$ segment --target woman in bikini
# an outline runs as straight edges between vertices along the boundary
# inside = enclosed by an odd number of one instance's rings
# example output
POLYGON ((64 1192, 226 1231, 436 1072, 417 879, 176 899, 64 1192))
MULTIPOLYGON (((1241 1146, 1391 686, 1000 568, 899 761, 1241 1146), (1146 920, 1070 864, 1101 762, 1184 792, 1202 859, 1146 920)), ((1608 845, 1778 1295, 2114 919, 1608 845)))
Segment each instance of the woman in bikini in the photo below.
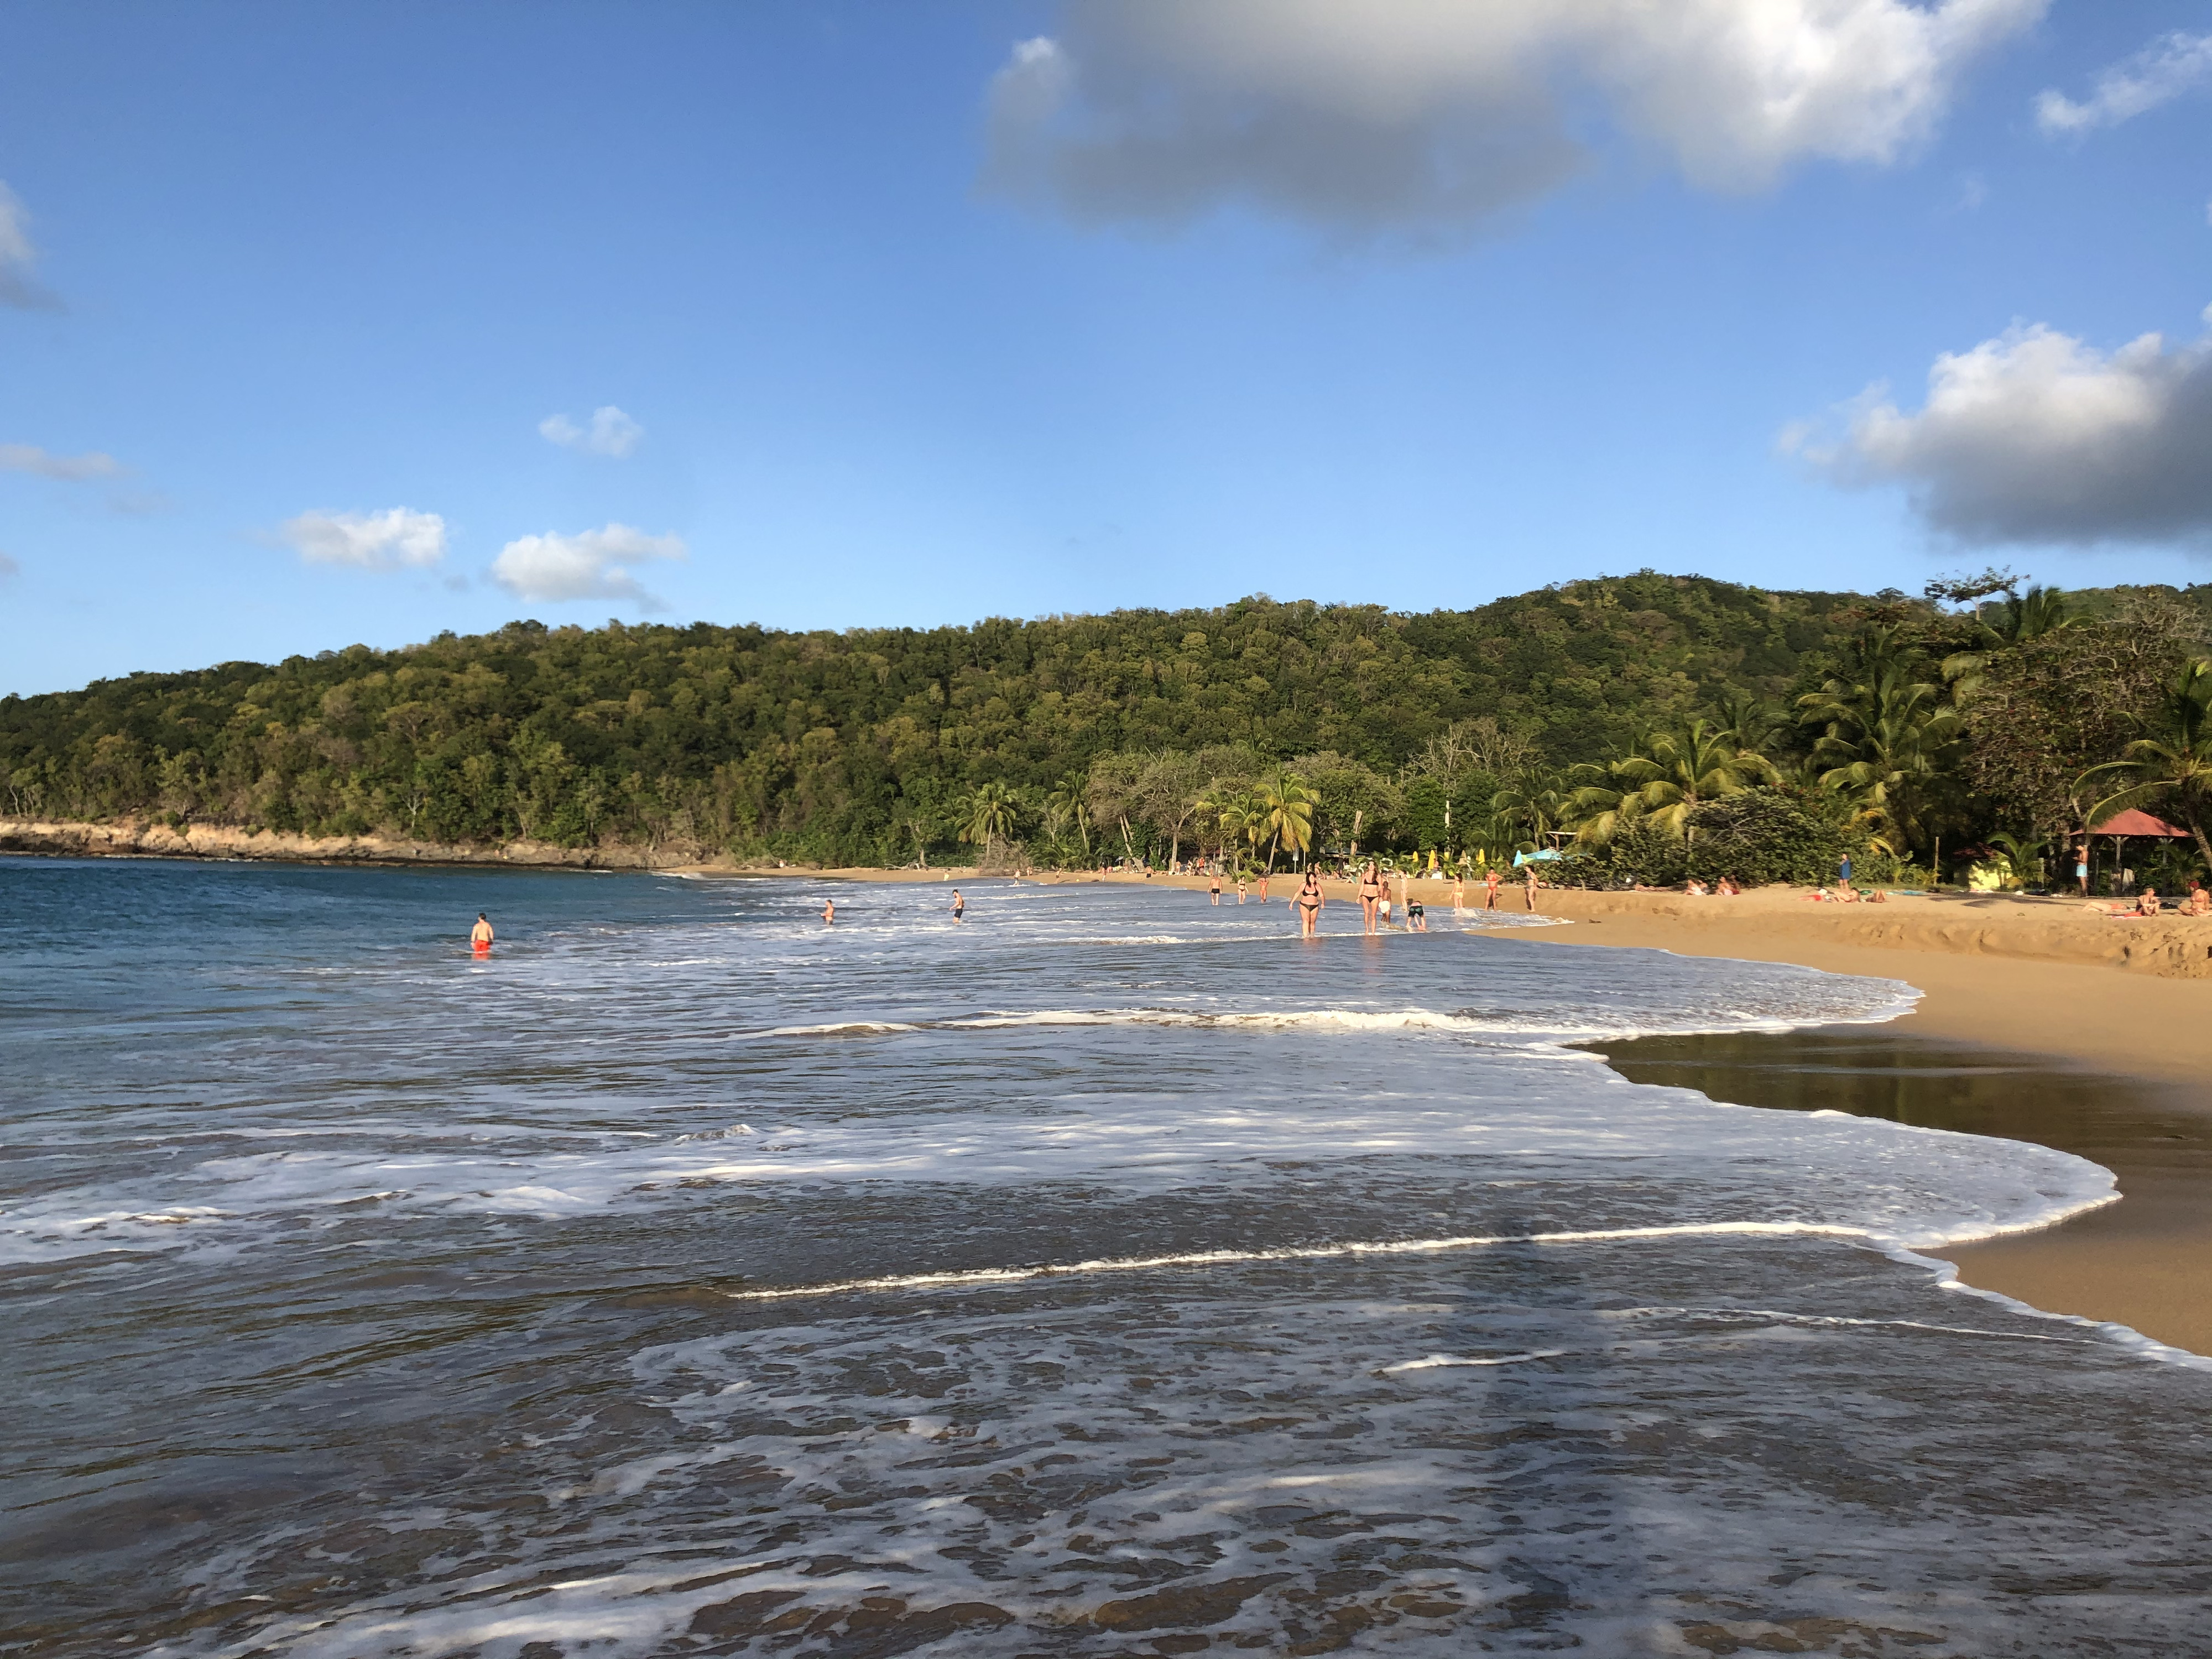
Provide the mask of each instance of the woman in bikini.
POLYGON ((1316 937, 1318 915, 1324 902, 1317 872, 1309 870, 1296 901, 1299 915, 1303 938, 1316 937))
POLYGON ((1374 863, 1370 860, 1366 866, 1358 889, 1358 895, 1362 904, 1364 932, 1371 935, 1377 931, 1377 908, 1383 894, 1382 885, 1374 863))
POLYGON ((1503 879, 1499 872, 1494 866, 1487 869, 1485 878, 1486 896, 1485 910, 1496 911, 1498 908, 1498 898, 1503 879))

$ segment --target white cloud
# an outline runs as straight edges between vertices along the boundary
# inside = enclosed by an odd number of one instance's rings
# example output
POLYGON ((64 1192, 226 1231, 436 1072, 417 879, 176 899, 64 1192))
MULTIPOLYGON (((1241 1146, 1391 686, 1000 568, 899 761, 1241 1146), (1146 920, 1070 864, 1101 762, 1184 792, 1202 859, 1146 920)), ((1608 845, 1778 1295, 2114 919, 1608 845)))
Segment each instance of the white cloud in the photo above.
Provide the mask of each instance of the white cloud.
POLYGON ((2176 32, 2156 39, 2145 48, 2100 73, 2089 99, 2077 103, 2053 88, 2040 93, 2035 106, 2038 125, 2047 136, 2080 136, 2099 128, 2114 126, 2212 82, 2212 34, 2194 35, 2176 32))
POLYGON ((28 234, 28 215, 21 200, 3 181, 0 181, 0 305, 37 309, 58 309, 59 300, 33 280, 31 273, 39 256, 28 234))
POLYGON ((1875 388, 1855 406, 1841 441, 1822 446, 1802 426, 1785 432, 1783 442, 1845 484, 1903 483, 1927 523, 1964 541, 2086 544, 2104 542, 2194 542, 2212 539, 2212 334, 2171 349, 2159 333, 2146 334, 2108 354, 2039 324, 1936 359, 1923 409, 1907 415, 1875 388))
POLYGON ((1721 190, 1759 189, 1806 157, 1888 164, 1910 152, 1938 126, 1956 76, 1971 57, 2039 20, 2050 0, 1396 0, 1388 6, 1316 0, 1067 0, 1058 35, 1022 42, 991 86, 988 183, 1093 219, 1173 221, 1234 199, 1337 226, 1452 231, 1552 189, 1584 163, 1575 117, 1588 111, 1665 154, 1696 185, 1721 190))
POLYGON ((110 454, 94 452, 76 456, 56 455, 37 446, 0 443, 0 471, 19 471, 65 482, 82 482, 118 477, 125 470, 110 454))
POLYGON ((569 537, 551 532, 524 537, 507 543, 491 566, 492 579, 518 599, 554 601, 608 598, 654 606, 659 602, 643 589, 628 567, 644 560, 683 560, 688 553, 684 543, 676 535, 655 537, 617 522, 569 537))
POLYGON ((634 450, 645 434, 642 426, 618 407, 609 404, 594 410, 587 428, 580 428, 564 414, 554 414, 540 422, 538 429, 546 440, 560 446, 616 459, 626 457, 634 450))
POLYGON ((281 538, 307 562, 378 570, 430 568, 441 562, 447 550, 447 526, 440 514, 396 507, 369 514, 308 512, 288 520, 280 527, 281 538))

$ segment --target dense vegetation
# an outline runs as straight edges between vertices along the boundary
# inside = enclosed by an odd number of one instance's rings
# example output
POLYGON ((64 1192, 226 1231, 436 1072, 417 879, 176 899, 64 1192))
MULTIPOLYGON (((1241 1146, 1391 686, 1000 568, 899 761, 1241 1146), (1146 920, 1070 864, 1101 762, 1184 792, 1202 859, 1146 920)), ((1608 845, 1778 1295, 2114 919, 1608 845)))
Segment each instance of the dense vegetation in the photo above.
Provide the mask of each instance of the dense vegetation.
MULTIPOLYGON (((1559 585, 1470 611, 1415 614, 1251 598, 1217 610, 984 622, 969 628, 782 633, 754 627, 511 624, 493 635, 100 682, 81 691, 0 700, 0 775, 13 816, 83 820, 139 817, 482 845, 518 839, 806 860, 901 864, 1016 844, 1035 862, 1227 850, 1259 860, 1349 849, 1500 853, 1577 829, 1587 879, 1680 870, 1740 843, 1747 877, 1796 871, 1782 848, 1859 846, 1902 860, 2002 833, 2025 846, 2079 829, 2092 801, 2151 781, 2142 745, 2173 726, 2169 693, 2202 636, 2204 594, 2148 589, 2057 599, 1997 577, 1920 598, 1777 592, 1648 573, 1559 585)), ((2153 805, 2193 795, 2171 782, 2136 791, 2153 805)))

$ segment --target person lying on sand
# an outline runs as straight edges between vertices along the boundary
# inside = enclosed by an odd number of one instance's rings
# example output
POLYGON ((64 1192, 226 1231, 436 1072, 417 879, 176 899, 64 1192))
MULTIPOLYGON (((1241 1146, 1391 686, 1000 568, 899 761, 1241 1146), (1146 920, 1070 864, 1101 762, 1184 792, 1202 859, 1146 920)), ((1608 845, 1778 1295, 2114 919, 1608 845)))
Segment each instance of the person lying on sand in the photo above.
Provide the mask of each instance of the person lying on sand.
POLYGON ((1686 882, 1684 890, 1686 895, 1694 896, 1710 896, 1709 890, 1702 882, 1692 877, 1686 882))
POLYGON ((2111 919, 2132 920, 2158 916, 2165 907, 2154 887, 2144 887, 2134 905, 2100 905, 2092 902, 2082 907, 2087 913, 2101 915, 2111 919))

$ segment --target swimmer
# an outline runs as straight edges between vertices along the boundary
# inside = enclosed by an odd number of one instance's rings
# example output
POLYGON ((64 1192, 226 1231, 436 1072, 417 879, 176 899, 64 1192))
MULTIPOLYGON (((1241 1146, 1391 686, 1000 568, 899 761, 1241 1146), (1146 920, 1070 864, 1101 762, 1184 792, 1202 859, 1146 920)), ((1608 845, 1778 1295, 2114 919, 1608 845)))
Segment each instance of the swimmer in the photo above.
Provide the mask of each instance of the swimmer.
POLYGON ((962 921, 964 911, 964 901, 959 890, 955 889, 952 894, 952 915, 956 924, 962 921))
POLYGON ((474 953, 480 955, 488 955, 495 939, 495 932, 485 913, 480 913, 470 935, 474 953))
POLYGON ((826 899, 821 915, 825 924, 834 924, 834 898, 826 899))
POLYGON ((1321 889, 1318 872, 1309 870, 1295 902, 1299 912, 1303 938, 1316 937, 1318 915, 1325 901, 1321 889))

